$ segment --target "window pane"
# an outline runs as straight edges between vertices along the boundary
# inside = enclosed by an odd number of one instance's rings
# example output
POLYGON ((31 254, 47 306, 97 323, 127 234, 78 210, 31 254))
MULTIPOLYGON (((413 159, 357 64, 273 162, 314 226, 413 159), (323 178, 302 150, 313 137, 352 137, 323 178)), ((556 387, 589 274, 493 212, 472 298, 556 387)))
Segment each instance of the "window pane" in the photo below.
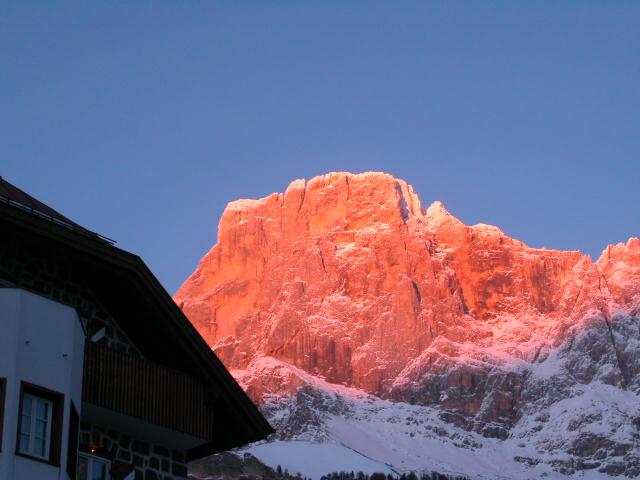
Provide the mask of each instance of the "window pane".
POLYGON ((91 480, 107 480, 107 464, 104 462, 93 458, 92 465, 92 475, 91 480))
POLYGON ((29 415, 29 417, 32 413, 32 398, 29 396, 25 395, 23 399, 23 414, 29 415))
POLYGON ((45 440, 37 437, 34 440, 34 454, 43 457, 45 456, 45 440))
POLYGON ((21 423, 21 433, 29 435, 28 434, 30 433, 31 423, 31 417, 32 416, 23 414, 22 416, 21 423))
POLYGON ((36 419, 36 426, 35 433, 36 437, 38 437, 44 439, 46 436, 46 426, 47 426, 46 422, 38 419, 37 421, 36 419))
POLYGON ((30 453, 30 438, 32 406, 32 398, 26 395, 24 395, 22 403, 22 412, 20 430, 20 443, 19 450, 24 453, 30 453))
POLYGON ((49 402, 42 400, 38 399, 36 403, 36 418, 39 419, 44 420, 48 420, 49 404, 49 402))
POLYGON ((77 480, 88 480, 88 459, 85 457, 80 456, 78 459, 77 470, 77 480))
POLYGON ((29 435, 21 434, 20 437, 20 452, 27 453, 29 452, 29 435))

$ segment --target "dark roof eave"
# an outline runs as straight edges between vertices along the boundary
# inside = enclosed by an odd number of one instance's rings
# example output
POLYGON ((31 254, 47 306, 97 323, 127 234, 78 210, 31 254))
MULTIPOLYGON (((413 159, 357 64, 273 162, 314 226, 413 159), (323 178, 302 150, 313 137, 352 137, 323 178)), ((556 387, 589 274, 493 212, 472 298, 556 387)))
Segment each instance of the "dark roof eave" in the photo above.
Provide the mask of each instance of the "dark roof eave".
POLYGON ((0 202, 0 218, 13 223, 37 236, 43 237, 71 248, 81 254, 88 255, 97 260, 128 271, 130 278, 137 283, 140 291, 145 293, 152 303, 160 307, 165 314, 161 319, 177 334, 175 338, 182 354, 189 356, 194 363, 199 366, 200 374, 211 381, 222 389, 221 393, 232 413, 238 414, 240 419, 249 419, 247 426, 256 435, 248 435, 247 443, 264 438, 274 431, 245 393, 175 303, 171 297, 139 257, 93 237, 85 236, 0 202))
MULTIPOLYGON (((189 462, 203 458, 214 454, 219 453, 236 448, 242 447, 248 444, 264 440, 266 436, 257 436, 247 442, 231 442, 222 444, 213 442, 209 443, 190 449, 187 453, 187 461, 189 462)), ((269 434, 276 432, 270 427, 271 430, 269 434)))
MULTIPOLYGON (((176 319, 176 324, 183 330, 184 338, 176 338, 185 342, 183 351, 187 351, 198 356, 198 360, 208 363, 214 373, 214 378, 226 391, 220 392, 223 399, 225 393, 239 401, 228 404, 234 410, 238 407, 241 412, 253 420, 257 436, 249 441, 257 441, 274 432, 273 429, 215 354, 175 303, 171 297, 153 275, 140 258, 136 257, 141 267, 138 273, 144 273, 147 277, 146 285, 153 287, 157 290, 156 295, 158 299, 163 301, 165 309, 176 319)), ((232 448, 240 445, 233 445, 232 448)))

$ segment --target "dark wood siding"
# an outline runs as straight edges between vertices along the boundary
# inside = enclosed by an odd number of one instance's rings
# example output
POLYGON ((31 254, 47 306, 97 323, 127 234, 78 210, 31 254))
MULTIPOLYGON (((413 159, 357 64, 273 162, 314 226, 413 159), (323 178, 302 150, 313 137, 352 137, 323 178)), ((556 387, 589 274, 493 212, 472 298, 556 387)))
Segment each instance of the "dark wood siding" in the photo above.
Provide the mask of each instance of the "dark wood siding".
POLYGON ((77 461, 78 450, 79 420, 79 415, 72 400, 70 403, 70 413, 67 458, 67 471, 70 479, 76 479, 77 461))
POLYGON ((189 434, 202 439, 214 439, 213 409, 209 401, 209 393, 203 384, 190 375, 135 357, 130 356, 88 341, 85 348, 85 361, 83 391, 83 401, 88 403, 124 414, 170 429, 189 434))

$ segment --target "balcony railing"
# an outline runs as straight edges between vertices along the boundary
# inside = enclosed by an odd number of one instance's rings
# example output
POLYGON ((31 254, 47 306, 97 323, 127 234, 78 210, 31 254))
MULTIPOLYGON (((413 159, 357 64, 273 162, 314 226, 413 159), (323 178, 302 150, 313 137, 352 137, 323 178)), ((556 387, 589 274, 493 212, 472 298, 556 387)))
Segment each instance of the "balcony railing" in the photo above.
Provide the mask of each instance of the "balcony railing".
POLYGON ((130 356, 88 341, 85 347, 85 359, 83 389, 83 401, 93 405, 134 417, 156 425, 204 439, 213 439, 213 408, 207 403, 208 392, 204 385, 190 375, 138 358, 130 356))

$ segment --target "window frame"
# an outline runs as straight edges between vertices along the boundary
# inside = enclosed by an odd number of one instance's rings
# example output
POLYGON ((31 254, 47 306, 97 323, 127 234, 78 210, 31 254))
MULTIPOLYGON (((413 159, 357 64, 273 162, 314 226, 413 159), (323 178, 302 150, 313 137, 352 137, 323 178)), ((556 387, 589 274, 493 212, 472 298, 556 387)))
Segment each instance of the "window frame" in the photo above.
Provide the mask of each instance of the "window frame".
POLYGON ((24 393, 21 400, 22 404, 19 435, 20 439, 20 443, 17 447, 21 453, 45 460, 49 458, 51 449, 52 426, 54 405, 52 400, 48 399, 28 393, 24 393), (45 427, 44 438, 38 437, 37 432, 37 424, 38 420, 45 421, 45 427), (44 440, 43 450, 43 454, 36 453, 36 441, 39 439, 44 440), (28 429, 26 433, 22 431, 23 423, 23 415, 28 415, 29 421, 28 429), (45 405, 45 419, 38 418, 39 405, 45 405), (26 452, 22 448, 22 436, 27 435, 28 443, 26 452), (30 412, 24 412, 24 404, 28 399, 30 402, 30 412))
MULTIPOLYGON (((98 455, 83 450, 78 452, 77 460, 78 465, 82 458, 88 460, 87 467, 87 480, 90 480, 92 477, 92 467, 93 463, 97 461, 106 464, 106 475, 105 480, 112 480, 112 474, 113 462, 109 458, 98 455)), ((79 470, 77 467, 77 471, 79 470)))
MULTIPOLYGON (((16 434, 16 442, 15 455, 27 458, 56 466, 60 466, 60 457, 64 414, 63 410, 64 406, 64 395, 60 393, 37 385, 22 381, 20 390, 19 405, 16 434), (27 396, 35 400, 40 399, 50 403, 50 420, 47 425, 48 436, 45 440, 46 444, 45 453, 45 457, 34 454, 32 450, 28 452, 23 452, 20 447, 21 430, 24 401, 27 396)), ((35 430, 30 430, 30 449, 35 439, 35 430)), ((31 420, 31 426, 35 425, 35 419, 33 414, 31 420)), ((32 406, 32 414, 35 408, 35 402, 32 406)))

